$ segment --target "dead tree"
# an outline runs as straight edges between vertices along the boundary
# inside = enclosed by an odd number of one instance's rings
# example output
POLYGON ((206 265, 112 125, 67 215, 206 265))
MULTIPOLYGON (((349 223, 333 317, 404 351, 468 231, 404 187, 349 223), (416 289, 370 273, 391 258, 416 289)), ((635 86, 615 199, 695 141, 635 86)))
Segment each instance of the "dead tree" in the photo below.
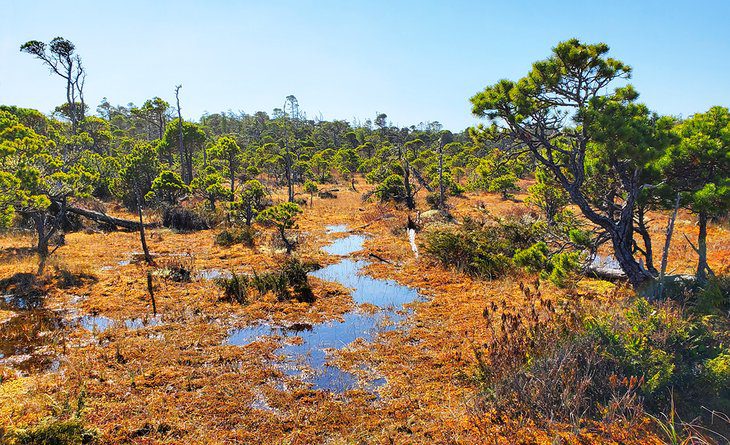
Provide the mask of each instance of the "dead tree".
POLYGON ((175 88, 175 93, 177 108, 178 118, 179 140, 179 152, 181 173, 181 177, 186 184, 190 184, 191 178, 188 177, 187 172, 185 156, 185 152, 183 140, 183 123, 181 113, 180 103, 179 96, 179 91, 183 85, 177 85, 175 88))

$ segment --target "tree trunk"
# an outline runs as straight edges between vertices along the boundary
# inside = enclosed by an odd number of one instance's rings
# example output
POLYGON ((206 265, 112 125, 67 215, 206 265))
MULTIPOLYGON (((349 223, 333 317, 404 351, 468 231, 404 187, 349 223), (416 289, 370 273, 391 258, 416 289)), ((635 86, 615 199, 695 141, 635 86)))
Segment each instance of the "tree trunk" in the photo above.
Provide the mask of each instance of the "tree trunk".
POLYGON ((36 213, 33 217, 36 228, 37 236, 37 244, 36 249, 40 257, 46 257, 49 251, 48 246, 49 237, 46 231, 47 227, 47 223, 45 215, 41 213, 36 213))
POLYGON ((144 226, 142 208, 142 204, 140 194, 137 190, 136 196, 137 198, 137 205, 139 221, 138 225, 140 234, 140 238, 145 260, 147 264, 152 264, 152 258, 149 251, 146 241, 145 230, 144 226))
POLYGON ((672 215, 668 222, 664 248, 662 254, 659 276, 659 285, 657 294, 657 298, 661 298, 662 296, 664 286, 664 282, 668 261, 668 256, 675 223, 680 202, 680 195, 677 193, 674 210, 672 215))
POLYGON ((183 181, 189 185, 190 181, 187 177, 185 161, 185 152, 183 142, 183 123, 181 113, 180 103, 179 98, 179 91, 182 85, 178 85, 175 89, 175 94, 176 98, 178 115, 179 125, 179 152, 181 173, 183 181))
MULTIPOLYGON (((644 253, 646 261, 646 265, 647 269, 653 273, 657 273, 653 263, 653 254, 652 243, 651 238, 646 225, 644 217, 645 213, 643 207, 637 210, 638 215, 637 222, 637 231, 641 235, 644 245, 645 249, 644 253)), ((676 217, 676 211, 675 213, 675 219, 676 217)))
POLYGON ((707 228, 708 216, 706 211, 699 211, 698 220, 699 229, 697 250, 698 256, 698 262, 696 274, 697 281, 700 283, 707 283, 709 267, 707 260, 707 228))
POLYGON ((411 210, 415 209, 415 202, 413 197, 412 188, 410 182, 410 167, 408 163, 409 162, 405 162, 404 169, 404 186, 406 194, 406 204, 408 209, 411 210))
POLYGON ((287 254, 291 254, 293 247, 292 245, 286 237, 285 229, 282 227, 280 227, 279 230, 280 235, 285 245, 287 254))
MULTIPOLYGON (((131 230, 139 230, 139 223, 136 221, 117 218, 98 212, 79 208, 78 207, 68 206, 66 210, 72 213, 74 213, 95 221, 111 225, 118 227, 122 227, 131 230)), ((146 224, 147 227, 152 227, 156 224, 146 224)))
POLYGON ((440 143, 439 154, 439 206, 438 204, 439 209, 443 210, 445 206, 445 194, 443 180, 443 149, 444 147, 442 143, 440 143))
POLYGON ((639 289, 647 280, 651 278, 649 274, 641 268, 640 264, 635 259, 631 247, 632 240, 623 238, 616 236, 612 236, 612 242, 614 249, 614 253, 616 258, 627 277, 630 283, 635 290, 639 289))
POLYGON ((286 159, 285 157, 286 167, 286 178, 288 190, 288 202, 294 202, 294 193, 292 177, 292 165, 291 154, 289 150, 288 142, 285 142, 285 148, 286 154, 285 152, 286 159))

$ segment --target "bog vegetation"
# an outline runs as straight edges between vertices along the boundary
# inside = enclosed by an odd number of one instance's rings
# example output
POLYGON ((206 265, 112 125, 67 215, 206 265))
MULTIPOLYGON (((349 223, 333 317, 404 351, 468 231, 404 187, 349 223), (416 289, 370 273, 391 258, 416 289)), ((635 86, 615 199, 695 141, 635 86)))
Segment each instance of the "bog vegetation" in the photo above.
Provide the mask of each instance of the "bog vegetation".
MULTIPOLYGON (((413 306, 419 324, 405 324, 396 331, 411 338, 391 350, 396 335, 385 336, 370 352, 386 371, 388 360, 407 361, 419 343, 451 358, 432 368, 420 364, 410 393, 388 376, 382 406, 369 402, 341 419, 323 419, 308 411, 269 423, 290 425, 268 439, 294 443, 331 438, 422 443, 435 437, 442 443, 514 443, 517 437, 528 443, 726 443, 730 395, 730 352, 727 347, 730 300, 728 210, 730 206, 730 110, 722 105, 686 118, 656 115, 630 84, 631 66, 609 56, 609 46, 572 40, 559 43, 522 78, 499 81, 472 96, 472 114, 485 118, 484 124, 455 133, 432 121, 399 129, 382 112, 364 122, 310 119, 292 94, 273 112, 207 114, 197 119, 184 114, 185 88, 175 87, 175 105, 155 96, 140 105, 114 105, 105 99, 93 110, 84 99, 85 68, 72 42, 59 37, 49 42, 29 41, 20 48, 51 70, 68 98, 49 115, 18 106, 0 105, 0 226, 5 233, 0 294, 30 299, 60 290, 94 295, 112 272, 68 269, 61 259, 74 258, 80 238, 122 230, 139 273, 114 279, 115 286, 139 286, 148 301, 172 289, 210 305, 179 309, 181 314, 234 313, 264 319, 263 304, 271 304, 269 317, 312 316, 336 293, 309 276, 323 260, 311 236, 324 224, 345 223, 375 237, 365 250, 379 260, 372 271, 419 287, 432 299, 413 306), (201 262, 190 251, 214 249, 223 266, 212 287, 200 287, 201 262), (458 388, 460 409, 423 414, 440 403, 432 385, 458 388), (424 257, 415 259, 402 244, 404 229, 416 229, 424 257), (437 319, 468 319, 462 331, 441 332, 437 319), (162 255, 154 250, 169 236, 179 250, 162 255), (292 433, 312 418, 316 433, 292 433), (337 428, 338 422, 360 422, 360 429, 337 428), (675 254, 678 245, 689 246, 682 259, 675 254), (494 285, 502 294, 482 292, 494 285), (33 270, 21 270, 33 258, 33 270)), ((36 377, 38 384, 0 410, 0 441, 7 443, 152 443, 199 438, 177 417, 134 426, 105 419, 103 390, 86 397, 85 379, 48 382, 32 371, 20 371, 0 353, 0 392, 10 394, 36 377), (39 393, 48 396, 47 410, 37 408, 39 393)), ((111 338, 97 342, 111 368, 125 369, 131 345, 111 338)), ((124 399, 115 372, 95 363, 86 378, 108 383, 111 398, 124 399)), ((224 385, 219 397, 236 399, 235 383, 202 379, 197 369, 187 376, 189 388, 224 385)), ((177 357, 183 366, 205 360, 222 378, 238 361, 208 356, 177 357)), ((224 425, 208 434, 225 443, 227 418, 210 405, 208 414, 224 425)), ((19 328, 0 313, 1 345, 19 328)), ((132 392, 138 384, 164 389, 149 369, 142 384, 130 376, 132 392)), ((300 391, 300 403, 325 409, 324 401, 300 391)), ((61 361, 50 373, 79 372, 77 364, 61 361)), ((190 341, 203 351, 212 348, 203 340, 190 341)))

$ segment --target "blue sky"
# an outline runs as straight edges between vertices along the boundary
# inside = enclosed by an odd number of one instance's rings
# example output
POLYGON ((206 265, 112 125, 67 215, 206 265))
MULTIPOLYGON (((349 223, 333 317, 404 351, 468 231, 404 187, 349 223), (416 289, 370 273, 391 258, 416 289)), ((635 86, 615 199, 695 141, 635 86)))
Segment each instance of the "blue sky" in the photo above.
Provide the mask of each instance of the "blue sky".
POLYGON ((64 1, 0 0, 0 103, 32 107, 47 112, 65 100, 63 80, 49 74, 39 61, 17 51, 21 43, 31 39, 47 41, 58 35, 74 41, 87 69, 86 97, 93 109, 105 95, 113 104, 140 103, 156 95, 173 102, 175 84, 182 84, 181 97, 184 117, 197 119, 202 113, 226 110, 253 112, 282 106, 285 96, 294 94, 310 118, 320 114, 326 119, 366 119, 384 111, 392 122, 401 126, 436 120, 457 131, 477 122, 470 114, 469 96, 501 78, 517 78, 525 74, 533 61, 546 57, 556 42, 575 36, 589 42, 604 41, 611 46, 613 55, 634 67, 633 81, 645 103, 660 113, 687 116, 715 105, 730 105, 730 1, 497 1, 215 1, 64 1))

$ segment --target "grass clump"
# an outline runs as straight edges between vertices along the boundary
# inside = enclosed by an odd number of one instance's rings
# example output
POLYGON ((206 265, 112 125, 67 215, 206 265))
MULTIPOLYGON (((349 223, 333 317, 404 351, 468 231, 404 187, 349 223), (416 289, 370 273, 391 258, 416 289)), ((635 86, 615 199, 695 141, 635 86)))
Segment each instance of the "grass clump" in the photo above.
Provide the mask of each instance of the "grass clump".
POLYGON ((295 300, 299 302, 312 303, 315 297, 308 280, 308 273, 318 267, 314 264, 305 263, 296 258, 287 258, 279 269, 262 273, 254 272, 250 275, 231 273, 231 277, 220 278, 216 279, 216 284, 223 290, 225 299, 242 304, 246 304, 250 301, 249 296, 250 290, 255 290, 260 297, 270 292, 274 293, 279 301, 286 301, 295 300))
POLYGON ((188 232, 209 229, 210 225, 205 217, 198 211, 179 206, 172 206, 164 208, 163 212, 162 219, 163 226, 169 228, 182 232, 188 232))
POLYGON ((270 291, 274 293, 280 301, 296 300, 300 302, 305 302, 309 303, 314 302, 315 298, 308 280, 308 273, 316 268, 316 265, 302 262, 296 258, 287 258, 283 265, 277 270, 260 274, 254 273, 251 282, 252 286, 257 289, 260 295, 263 295, 270 291))
POLYGON ((216 278, 215 282, 223 291, 223 297, 231 302, 235 302, 241 304, 248 304, 248 290, 250 286, 250 279, 247 275, 241 274, 237 274, 231 270, 231 277, 226 277, 216 278))
POLYGON ((168 257, 163 259, 158 262, 159 266, 157 273, 160 276, 171 281, 185 283, 191 282, 195 268, 195 258, 191 255, 168 257))

